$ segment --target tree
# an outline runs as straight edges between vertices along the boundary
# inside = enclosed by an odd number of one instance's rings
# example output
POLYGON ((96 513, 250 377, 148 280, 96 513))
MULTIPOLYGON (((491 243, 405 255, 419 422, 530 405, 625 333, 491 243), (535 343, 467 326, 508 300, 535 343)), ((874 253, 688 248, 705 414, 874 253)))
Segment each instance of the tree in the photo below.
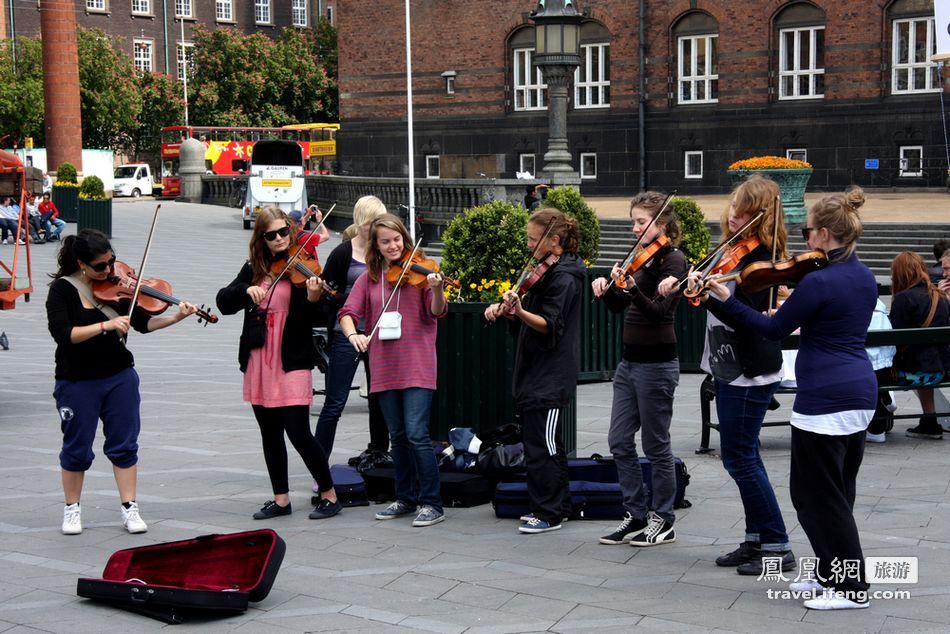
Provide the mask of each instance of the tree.
POLYGON ((131 135, 130 154, 137 159, 157 158, 160 154, 161 128, 183 123, 184 101, 181 83, 162 73, 141 72, 139 76, 139 89, 142 101, 140 114, 137 119, 137 124, 131 135))
POLYGON ((83 148, 105 148, 127 150, 131 147, 134 133, 142 107, 142 98, 139 92, 138 73, 135 69, 130 58, 113 47, 113 40, 100 30, 79 28, 77 40, 79 57, 80 91, 83 133, 83 148))
POLYGON ((44 105, 42 63, 42 53, 39 40, 26 37, 18 37, 16 41, 16 70, 14 71, 10 39, 0 41, 0 136, 11 135, 3 144, 23 146, 25 137, 33 137, 35 146, 40 147, 44 144, 44 105))
POLYGON ((273 66, 274 75, 271 80, 282 88, 281 103, 291 122, 321 122, 336 121, 338 117, 336 98, 336 85, 321 62, 317 35, 311 30, 284 29, 279 37, 275 51, 276 62, 273 66))

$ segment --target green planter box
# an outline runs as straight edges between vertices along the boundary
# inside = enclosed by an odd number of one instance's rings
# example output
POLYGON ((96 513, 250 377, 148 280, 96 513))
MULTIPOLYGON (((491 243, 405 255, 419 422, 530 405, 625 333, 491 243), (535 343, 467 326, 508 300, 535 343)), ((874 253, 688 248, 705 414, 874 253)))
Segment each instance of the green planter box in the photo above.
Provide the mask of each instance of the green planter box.
POLYGON ((78 214, 77 231, 84 229, 95 229, 101 231, 107 236, 111 238, 112 220, 112 199, 78 199, 78 214))
POLYGON ((814 169, 810 168, 794 169, 728 170, 734 187, 747 177, 754 173, 759 173, 769 177, 778 184, 781 192, 783 208, 787 225, 795 225, 802 224, 806 221, 807 210, 804 203, 804 194, 807 183, 814 169))
POLYGON ((52 198, 53 202, 59 211, 59 218, 66 222, 76 222, 78 217, 78 187, 60 186, 54 185, 52 191, 52 198))
MULTIPOLYGON (((514 421, 514 405, 512 395, 512 378, 514 362, 515 341, 505 323, 488 324, 483 317, 487 303, 449 304, 449 312, 439 323, 437 344, 438 364, 438 388, 435 394, 430 419, 430 432, 433 439, 446 440, 450 428, 457 427, 471 427, 477 432, 490 429, 514 421)), ((576 396, 561 414, 566 451, 572 455, 576 448, 577 413, 576 396)))

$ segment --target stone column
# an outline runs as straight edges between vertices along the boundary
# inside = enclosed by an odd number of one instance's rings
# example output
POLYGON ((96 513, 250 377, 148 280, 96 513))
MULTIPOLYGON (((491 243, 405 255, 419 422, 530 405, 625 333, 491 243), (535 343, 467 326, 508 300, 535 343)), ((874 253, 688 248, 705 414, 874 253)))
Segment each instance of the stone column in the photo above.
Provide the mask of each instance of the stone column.
POLYGON ((202 199, 202 177, 205 172, 205 147, 198 139, 190 138, 181 143, 179 157, 179 173, 181 181, 181 191, 177 201, 196 203, 200 203, 202 199))
POLYGON ((48 171, 54 171, 64 162, 72 163, 78 172, 82 173, 82 134, 76 16, 77 5, 74 0, 43 0, 40 12, 44 83, 45 123, 48 171))
POLYGON ((575 66, 566 64, 546 64, 540 66, 544 80, 548 87, 548 106, 549 132, 548 149, 543 158, 545 164, 542 171, 546 174, 552 174, 560 172, 573 172, 571 165, 571 155, 568 149, 567 128, 567 115, 568 93, 574 71, 575 66))

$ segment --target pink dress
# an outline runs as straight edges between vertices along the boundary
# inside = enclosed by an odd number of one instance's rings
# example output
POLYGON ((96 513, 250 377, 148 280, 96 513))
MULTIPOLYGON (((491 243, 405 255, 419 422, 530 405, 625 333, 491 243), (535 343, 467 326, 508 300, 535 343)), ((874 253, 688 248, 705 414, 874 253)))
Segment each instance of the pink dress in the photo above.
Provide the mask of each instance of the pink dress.
MULTIPOLYGON (((243 388, 243 399, 247 402, 269 408, 298 405, 310 405, 312 401, 312 371, 304 369, 285 372, 282 367, 281 352, 284 328, 289 310, 291 285, 288 281, 282 280, 271 295, 268 306, 266 335, 264 346, 251 351, 244 377, 243 388)), ((270 282, 265 280, 260 286, 266 290, 270 282)))

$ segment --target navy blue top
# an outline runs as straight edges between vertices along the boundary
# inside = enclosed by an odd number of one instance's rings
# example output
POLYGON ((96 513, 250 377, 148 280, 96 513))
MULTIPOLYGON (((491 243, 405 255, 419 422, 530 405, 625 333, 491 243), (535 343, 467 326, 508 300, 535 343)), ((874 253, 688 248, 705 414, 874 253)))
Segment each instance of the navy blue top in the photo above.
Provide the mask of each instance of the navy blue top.
MULTIPOLYGON (((873 273, 853 254, 846 260, 835 262, 836 250, 828 254, 832 262, 828 267, 807 274, 771 319, 731 297, 720 308, 732 321, 756 330, 769 339, 780 340, 800 328, 801 339, 795 370, 798 388, 793 410, 802 415, 819 415, 854 410, 875 410, 877 382, 865 349, 866 334, 877 299, 877 288, 873 273)), ((710 294, 710 301, 717 301, 710 294)))

